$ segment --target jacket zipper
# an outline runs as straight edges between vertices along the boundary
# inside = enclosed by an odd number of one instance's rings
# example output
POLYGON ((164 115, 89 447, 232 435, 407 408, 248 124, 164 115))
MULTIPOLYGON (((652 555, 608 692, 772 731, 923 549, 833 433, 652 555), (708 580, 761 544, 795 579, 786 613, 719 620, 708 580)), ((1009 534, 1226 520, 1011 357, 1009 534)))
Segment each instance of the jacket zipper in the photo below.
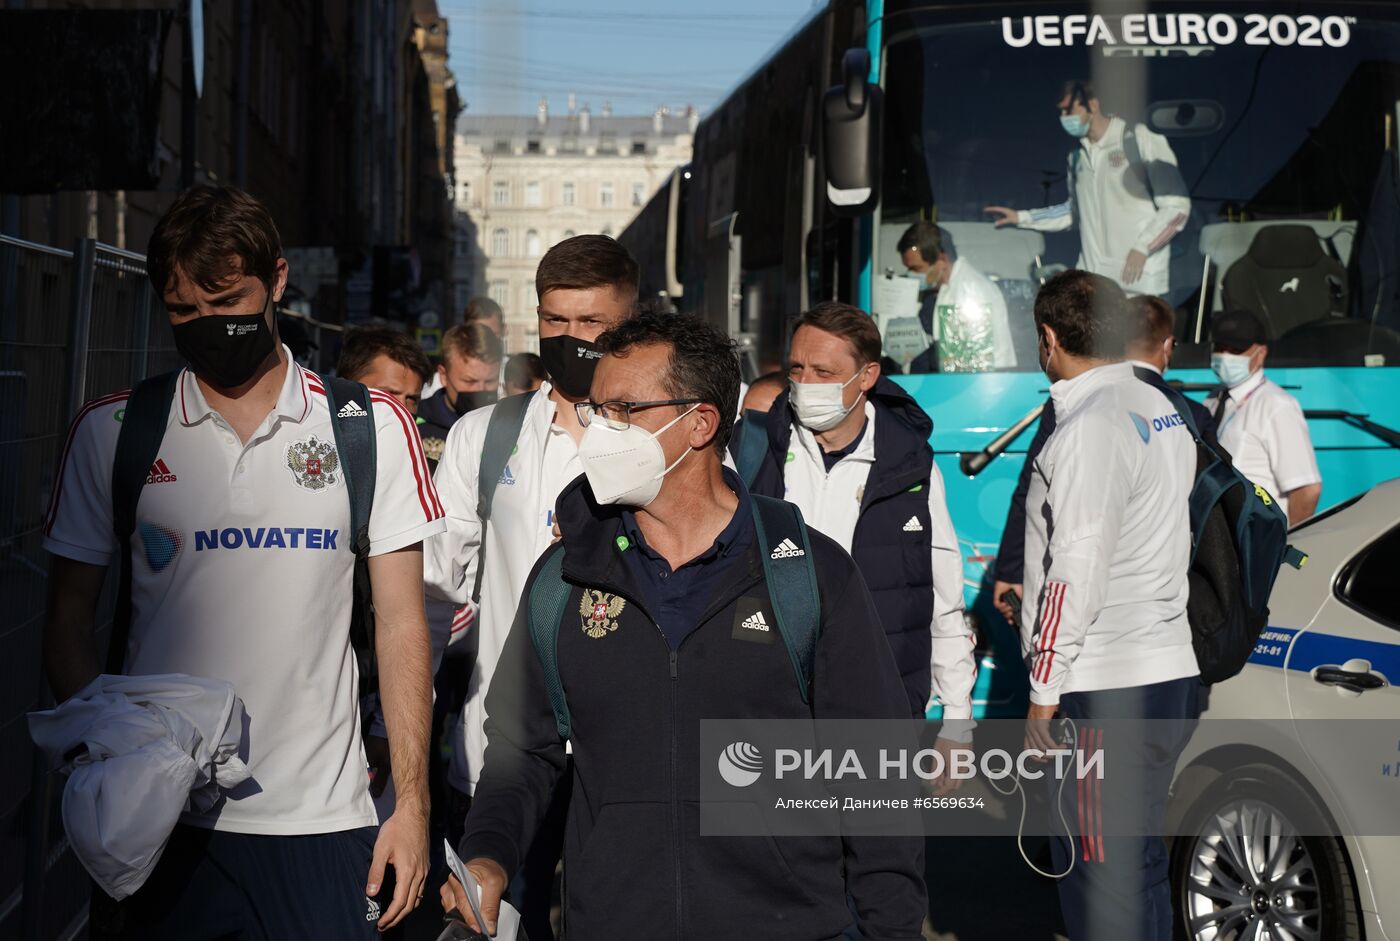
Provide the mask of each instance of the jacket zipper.
POLYGON ((675 874, 675 889, 676 895, 675 912, 676 940, 683 938, 683 915, 679 809, 677 779, 677 763, 678 650, 672 648, 669 653, 669 662, 671 683, 670 726, 670 808, 672 832, 673 863, 675 874))

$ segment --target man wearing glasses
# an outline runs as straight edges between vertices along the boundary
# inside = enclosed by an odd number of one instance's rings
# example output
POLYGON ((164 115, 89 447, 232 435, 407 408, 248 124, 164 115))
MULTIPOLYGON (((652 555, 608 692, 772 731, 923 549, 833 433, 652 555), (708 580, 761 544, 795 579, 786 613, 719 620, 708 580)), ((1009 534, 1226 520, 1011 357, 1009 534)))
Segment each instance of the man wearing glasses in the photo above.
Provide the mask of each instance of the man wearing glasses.
MULTIPOLYGON (((638 266, 625 249, 609 236, 581 235, 554 245, 541 260, 536 276, 541 361, 549 377, 528 401, 514 448, 497 480, 486 525, 478 509, 478 481, 489 424, 499 405, 473 410, 451 427, 435 477, 448 522, 448 532, 427 544, 425 578, 429 593, 460 606, 472 600, 478 566, 482 567, 476 628, 478 649, 466 700, 456 728, 447 780, 459 798, 448 827, 454 837, 459 831, 461 816, 479 780, 485 746, 485 698, 532 565, 553 540, 555 501, 565 486, 582 472, 577 448, 584 432, 573 405, 587 398, 599 353, 593 341, 631 315, 638 299, 638 266)), ((549 902, 562 833, 548 823, 513 895, 531 939, 549 939, 549 902)), ((561 824, 569 795, 567 779, 557 793, 552 820, 561 824)))
MULTIPOLYGON (((720 716, 794 720, 908 718, 908 705, 865 582, 838 544, 809 528, 800 548, 755 523, 754 504, 737 473, 721 466, 739 398, 739 371, 732 341, 698 318, 643 313, 604 334, 590 401, 578 407, 586 426, 578 452, 584 475, 558 497, 563 539, 536 564, 531 584, 559 559, 566 590, 555 644, 558 679, 567 694, 575 762, 571 774, 529 622, 532 605, 524 605, 509 634, 489 698, 487 758, 461 847, 481 890, 481 911, 492 933, 507 875, 515 869, 558 781, 575 780, 567 830, 567 921, 571 938, 840 938, 856 910, 862 939, 917 941, 926 908, 921 836, 715 836, 702 833, 700 720, 720 716), (777 624, 767 559, 807 552, 821 590, 810 686, 802 689, 777 624)), ((460 884, 453 878, 441 890, 444 906, 475 922, 460 884)))

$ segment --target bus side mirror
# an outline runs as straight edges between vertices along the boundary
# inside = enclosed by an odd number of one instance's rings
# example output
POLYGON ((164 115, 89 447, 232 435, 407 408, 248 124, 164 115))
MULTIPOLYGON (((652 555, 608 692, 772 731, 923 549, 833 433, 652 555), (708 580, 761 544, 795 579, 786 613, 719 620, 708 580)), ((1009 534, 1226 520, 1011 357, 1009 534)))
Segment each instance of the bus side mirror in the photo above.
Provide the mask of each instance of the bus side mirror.
POLYGON ((871 60, 869 51, 863 48, 851 48, 845 54, 842 62, 843 84, 830 89, 823 97, 823 141, 828 200, 835 214, 843 216, 860 215, 872 211, 878 199, 880 160, 879 138, 882 112, 882 89, 868 79, 871 60))

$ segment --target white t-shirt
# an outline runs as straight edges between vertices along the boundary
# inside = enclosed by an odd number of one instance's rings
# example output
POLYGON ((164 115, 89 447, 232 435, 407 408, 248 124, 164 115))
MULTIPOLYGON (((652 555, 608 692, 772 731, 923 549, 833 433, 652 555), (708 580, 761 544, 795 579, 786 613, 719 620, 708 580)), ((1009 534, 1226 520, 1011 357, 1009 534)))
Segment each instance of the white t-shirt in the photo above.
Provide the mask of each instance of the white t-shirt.
MULTIPOLYGON (((182 371, 157 461, 140 494, 132 540, 132 625, 127 656, 128 674, 184 673, 227 681, 244 701, 249 719, 246 741, 252 777, 207 814, 183 816, 184 823, 220 830, 261 834, 324 833, 375 825, 361 741, 357 668, 349 637, 354 559, 348 502, 323 385, 317 376, 291 364, 275 407, 246 444, 207 402, 191 372, 182 371)), ((128 393, 118 393, 90 402, 73 422, 46 530, 45 549, 58 556, 106 566, 116 552, 111 503, 112 465, 128 393)), ((370 396, 377 432, 377 479, 369 532, 372 556, 394 551, 443 531, 445 524, 412 417, 391 397, 375 390, 370 396)))
MULTIPOLYGON (((1262 370, 1231 390, 1218 424, 1217 434, 1219 442, 1230 454, 1235 465, 1245 477, 1264 488, 1287 514, 1288 508, 1287 492, 1322 481, 1303 410, 1295 398, 1265 376, 1262 370)), ((1205 406, 1214 413, 1219 398, 1212 394, 1205 406)))

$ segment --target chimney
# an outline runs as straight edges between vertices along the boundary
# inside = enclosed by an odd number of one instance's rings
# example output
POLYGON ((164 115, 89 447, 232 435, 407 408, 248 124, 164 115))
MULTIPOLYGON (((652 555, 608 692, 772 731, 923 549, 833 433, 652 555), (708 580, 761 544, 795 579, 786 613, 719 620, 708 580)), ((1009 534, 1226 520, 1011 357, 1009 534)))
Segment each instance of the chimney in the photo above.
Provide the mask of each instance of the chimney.
POLYGON ((579 113, 579 128, 581 133, 588 133, 590 128, 590 122, 591 114, 589 105, 586 102, 579 113))
POLYGON ((569 116, 574 116, 577 111, 576 95, 572 92, 568 94, 567 101, 567 110, 569 116))
POLYGON ((663 132, 664 126, 664 119, 669 111, 665 105, 658 105, 654 113, 652 124, 654 133, 659 135, 663 132))
POLYGON ((600 112, 600 116, 604 118, 611 117, 612 113, 612 107, 610 101, 605 101, 600 112))
POLYGON ((546 97, 541 96, 537 106, 537 122, 539 126, 543 127, 547 125, 548 119, 548 107, 546 97))

